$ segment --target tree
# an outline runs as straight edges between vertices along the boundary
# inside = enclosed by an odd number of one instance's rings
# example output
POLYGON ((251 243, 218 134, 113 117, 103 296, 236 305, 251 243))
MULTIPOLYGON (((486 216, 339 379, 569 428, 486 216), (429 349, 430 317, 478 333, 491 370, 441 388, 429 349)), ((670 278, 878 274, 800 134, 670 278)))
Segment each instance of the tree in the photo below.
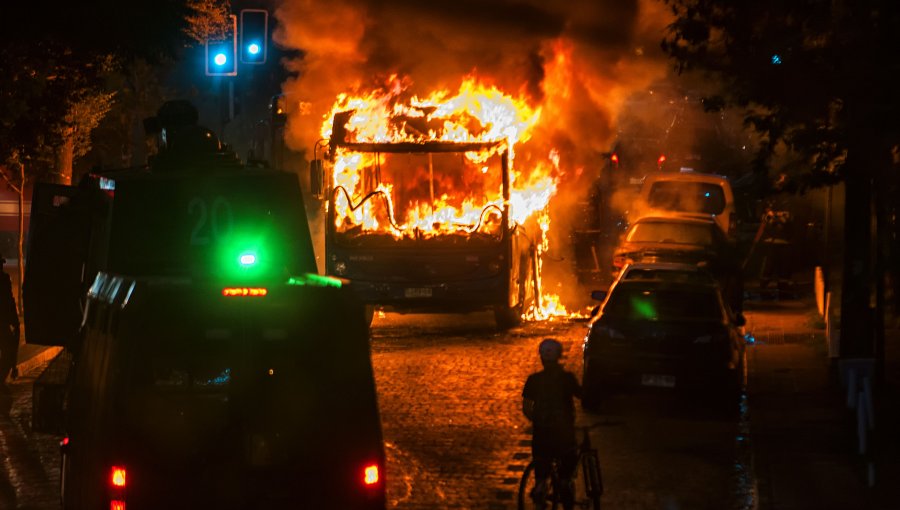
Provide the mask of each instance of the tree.
POLYGON ((198 43, 203 44, 208 39, 216 39, 224 37, 230 26, 228 22, 231 9, 228 0, 188 0, 188 7, 191 12, 187 17, 186 35, 198 43))
POLYGON ((70 184, 75 161, 91 149, 93 131, 114 106, 118 90, 107 88, 115 74, 130 75, 129 71, 136 63, 154 66, 165 63, 190 41, 187 33, 216 26, 216 18, 222 12, 202 6, 228 6, 227 0, 136 0, 124 3, 113 0, 93 0, 63 3, 47 0, 4 3, 0 24, 0 129, 0 176, 9 188, 20 194, 19 256, 22 261, 24 191, 30 182, 47 179, 70 184))
POLYGON ((680 71, 705 73, 719 80, 721 90, 713 102, 719 105, 736 105, 747 109, 746 121, 762 136, 754 167, 762 175, 771 168, 777 148, 786 147, 801 164, 803 172, 794 177, 798 189, 844 181, 846 193, 844 255, 841 307, 841 357, 872 356, 877 350, 870 307, 874 277, 872 265, 871 205, 879 207, 875 223, 881 237, 891 224, 885 207, 891 203, 883 192, 896 184, 897 171, 891 158, 900 143, 896 120, 900 98, 888 77, 895 76, 900 64, 895 57, 900 46, 900 5, 892 0, 865 0, 851 4, 845 0, 667 0, 676 18, 662 44, 680 71))

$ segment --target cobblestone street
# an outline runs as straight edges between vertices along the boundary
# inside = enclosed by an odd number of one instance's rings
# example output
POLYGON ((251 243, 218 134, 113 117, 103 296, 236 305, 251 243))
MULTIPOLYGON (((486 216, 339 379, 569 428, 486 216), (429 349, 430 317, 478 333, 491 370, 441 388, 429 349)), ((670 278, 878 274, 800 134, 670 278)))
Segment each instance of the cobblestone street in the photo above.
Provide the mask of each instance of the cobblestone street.
MULTIPOLYGON (((566 348, 564 364, 581 378, 581 345, 586 329, 585 320, 559 320, 525 324, 503 333, 497 332, 491 314, 449 315, 387 315, 376 316, 372 329, 372 353, 387 456, 386 477, 389 509, 415 510, 444 508, 506 510, 514 508, 519 478, 530 459, 530 430, 521 410, 521 390, 528 373, 541 369, 536 346, 547 335, 560 339, 566 348)), ((591 433, 603 464, 605 508, 674 508, 743 510, 753 508, 755 483, 747 420, 711 416, 700 406, 663 394, 615 396, 599 415, 578 411, 578 423, 584 425, 600 422, 604 426, 591 433)), ((12 385, 14 402, 10 420, 0 420, 0 447, 7 456, 0 473, 0 508, 46 510, 58 508, 58 437, 31 432, 31 388, 41 366, 23 375, 12 385)))
POLYGON ((422 316, 390 316, 376 319, 373 325, 373 358, 380 401, 388 461, 387 471, 389 507, 400 509, 467 508, 513 508, 519 477, 530 458, 530 436, 526 429, 527 421, 521 413, 521 391, 527 374, 540 368, 536 347, 543 336, 556 336, 567 346, 567 362, 573 370, 580 366, 580 343, 583 333, 584 323, 556 322, 530 324, 503 334, 493 332, 493 316, 474 314, 467 316, 429 316, 423 326, 422 316))

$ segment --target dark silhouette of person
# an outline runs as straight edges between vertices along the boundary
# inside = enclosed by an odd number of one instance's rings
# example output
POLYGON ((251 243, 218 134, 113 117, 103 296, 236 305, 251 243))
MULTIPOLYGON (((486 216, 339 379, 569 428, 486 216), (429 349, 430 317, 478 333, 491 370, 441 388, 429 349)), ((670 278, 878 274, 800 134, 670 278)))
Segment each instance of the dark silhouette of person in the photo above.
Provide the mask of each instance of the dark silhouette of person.
MULTIPOLYGON (((13 294, 10 276, 4 271, 0 277, 0 390, 7 391, 6 380, 13 371, 17 362, 20 334, 20 326, 17 308, 13 294)), ((0 266, 6 263, 6 259, 0 256, 0 266)))
POLYGON ((562 487, 558 487, 564 508, 568 510, 574 507, 573 475, 577 466, 577 441, 575 431, 575 415, 574 398, 581 398, 581 387, 575 375, 562 367, 559 362, 563 349, 560 342, 548 337, 541 342, 539 349, 543 370, 532 374, 527 378, 523 391, 523 413, 533 424, 532 449, 535 478, 535 487, 531 495, 538 508, 543 508, 547 491, 547 480, 550 474, 553 461, 557 460, 557 471, 562 487))

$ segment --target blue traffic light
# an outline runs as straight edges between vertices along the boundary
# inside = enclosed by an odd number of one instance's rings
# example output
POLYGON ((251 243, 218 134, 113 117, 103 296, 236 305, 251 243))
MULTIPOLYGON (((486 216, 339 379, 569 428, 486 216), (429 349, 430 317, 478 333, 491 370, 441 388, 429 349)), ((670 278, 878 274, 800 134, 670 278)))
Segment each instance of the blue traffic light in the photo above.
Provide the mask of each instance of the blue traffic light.
POLYGON ((244 9, 240 11, 240 59, 242 63, 249 64, 261 64, 265 63, 267 55, 268 27, 268 11, 261 9, 244 9))
POLYGON ((233 76, 237 75, 237 60, 236 56, 237 50, 236 23, 236 18, 231 15, 231 29, 224 39, 206 39, 205 70, 207 76, 233 76))

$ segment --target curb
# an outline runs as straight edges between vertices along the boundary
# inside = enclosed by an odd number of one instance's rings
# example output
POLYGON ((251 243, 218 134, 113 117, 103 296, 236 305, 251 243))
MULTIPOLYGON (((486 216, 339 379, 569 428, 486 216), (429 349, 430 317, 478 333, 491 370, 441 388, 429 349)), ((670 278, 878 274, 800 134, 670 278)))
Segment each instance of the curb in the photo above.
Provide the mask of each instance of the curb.
POLYGON ((16 368, 20 377, 24 376, 28 372, 47 362, 56 356, 64 348, 57 346, 48 346, 46 347, 42 347, 40 351, 26 359, 22 360, 17 363, 16 368))

